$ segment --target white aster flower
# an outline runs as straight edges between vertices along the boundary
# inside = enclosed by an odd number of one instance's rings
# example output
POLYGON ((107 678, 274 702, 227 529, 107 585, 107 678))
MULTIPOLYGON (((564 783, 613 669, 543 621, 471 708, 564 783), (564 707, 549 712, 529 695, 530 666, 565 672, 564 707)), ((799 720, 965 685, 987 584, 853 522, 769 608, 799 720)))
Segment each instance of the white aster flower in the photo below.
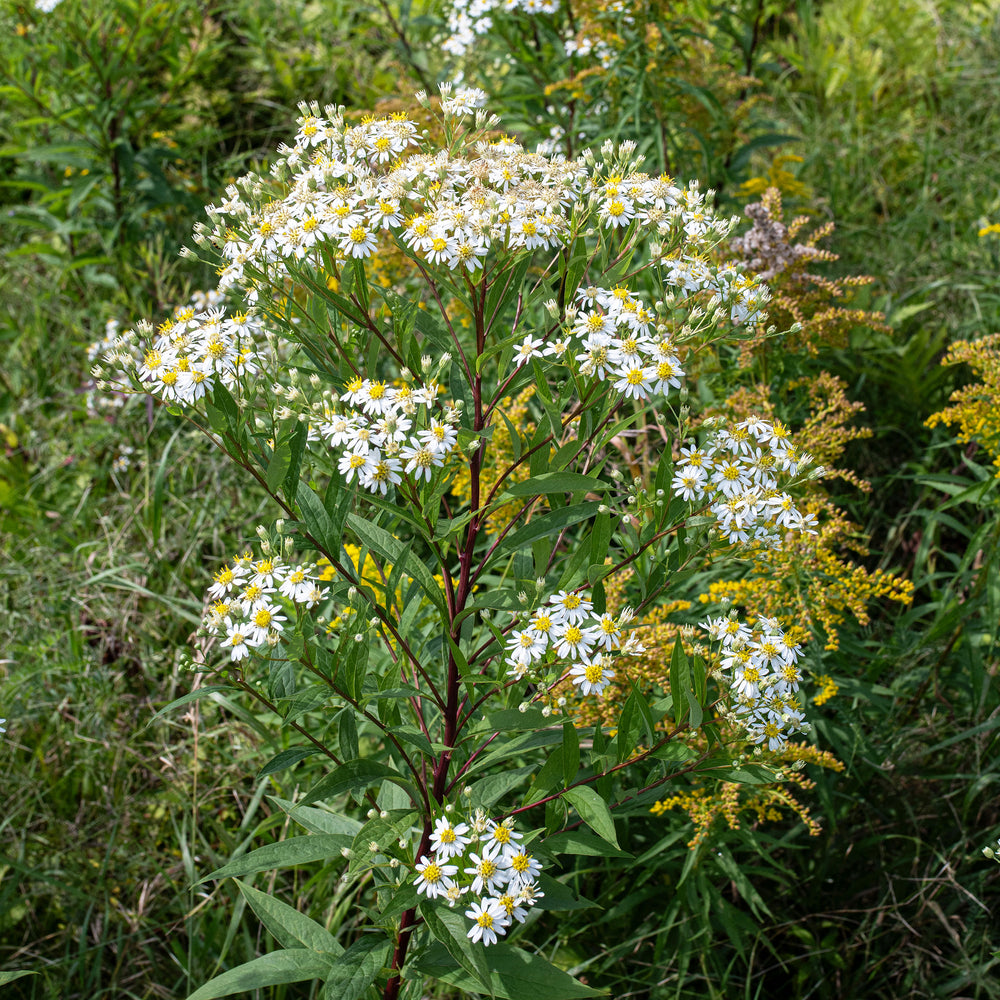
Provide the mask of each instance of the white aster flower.
POLYGON ((418 876, 415 880, 415 884, 418 890, 431 898, 435 898, 440 894, 452 889, 455 884, 452 877, 459 871, 456 865, 443 864, 434 858, 424 855, 419 863, 415 865, 418 876))
POLYGON ((473 903, 471 908, 464 913, 474 923, 467 936, 474 942, 482 941, 484 946, 496 943, 499 935, 505 935, 508 922, 507 910, 495 899, 484 899, 477 903, 473 903))
POLYGON ((447 817, 441 817, 436 820, 435 826, 431 839, 431 847, 437 857, 444 861, 462 854, 471 841, 466 835, 469 831, 468 825, 464 823, 453 825, 447 817))
POLYGON ((584 695, 594 694, 600 696, 614 677, 614 671, 610 669, 611 659, 603 655, 590 663, 585 662, 574 665, 570 671, 570 677, 573 684, 578 686, 584 695))

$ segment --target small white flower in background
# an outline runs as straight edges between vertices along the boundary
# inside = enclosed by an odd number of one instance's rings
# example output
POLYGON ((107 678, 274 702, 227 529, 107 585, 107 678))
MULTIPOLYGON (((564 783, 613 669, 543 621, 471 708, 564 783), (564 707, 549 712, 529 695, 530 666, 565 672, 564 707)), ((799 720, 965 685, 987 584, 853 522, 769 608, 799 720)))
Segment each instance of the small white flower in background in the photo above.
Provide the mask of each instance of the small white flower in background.
POLYGON ((112 466, 113 471, 120 474, 128 471, 131 465, 131 457, 134 453, 134 448, 127 445, 122 445, 113 461, 112 466))
POLYGON ((488 96, 483 90, 476 88, 459 88, 452 96, 442 98, 441 105, 443 113, 447 115, 464 116, 485 105, 488 96))
MULTIPOLYGON (((996 848, 989 845, 983 848, 982 852, 985 857, 989 859, 996 860, 1000 863, 1000 839, 998 839, 996 848)), ((5 720, 0 720, 1 723, 5 720)))
POLYGON ((0 718, 0 734, 6 733, 5 724, 7 720, 4 718, 0 718))

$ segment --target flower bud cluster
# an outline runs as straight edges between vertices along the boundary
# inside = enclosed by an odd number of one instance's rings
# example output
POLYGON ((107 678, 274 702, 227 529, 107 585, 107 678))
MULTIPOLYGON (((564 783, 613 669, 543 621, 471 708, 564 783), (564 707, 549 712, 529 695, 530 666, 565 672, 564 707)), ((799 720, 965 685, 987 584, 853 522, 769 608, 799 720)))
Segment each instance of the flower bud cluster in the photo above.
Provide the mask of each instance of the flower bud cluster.
POLYGON ((614 676, 612 653, 617 652, 632 656, 644 651, 633 635, 626 635, 625 629, 635 615, 631 608, 626 608, 616 617, 608 613, 594 614, 592 601, 577 592, 560 591, 535 610, 521 628, 515 629, 508 639, 506 662, 510 668, 508 675, 520 680, 546 656, 570 662, 569 677, 584 695, 601 695, 614 676))
POLYGON ((798 697, 802 673, 798 663, 802 647, 788 640, 776 619, 759 617, 752 627, 740 621, 734 612, 728 617, 710 618, 700 624, 713 641, 721 643, 721 674, 728 684, 734 700, 734 716, 745 728, 750 741, 774 751, 783 749, 790 734, 808 731, 798 697))
POLYGON ((795 476, 813 463, 810 455, 799 452, 791 441, 788 430, 779 422, 771 423, 756 416, 734 425, 725 425, 714 430, 701 448, 693 445, 681 449, 671 486, 674 495, 692 503, 710 502, 710 513, 716 517, 718 530, 730 543, 739 544, 750 542, 772 548, 781 547, 784 531, 815 534, 815 515, 799 511, 791 495, 779 489, 779 475, 795 476))
POLYGON ((315 563, 295 564, 265 550, 258 559, 248 550, 219 569, 206 595, 213 602, 202 623, 207 631, 221 640, 220 647, 228 649, 233 662, 249 657, 250 651, 264 645, 273 646, 279 641, 287 620, 285 602, 312 609, 328 594, 328 588, 321 588, 315 563))
POLYGON ((519 842, 524 836, 517 832, 511 818, 501 821, 488 818, 482 810, 477 810, 468 823, 454 823, 449 815, 436 820, 431 840, 432 854, 423 856, 415 866, 417 876, 414 881, 418 891, 430 898, 444 898, 451 907, 464 898, 471 905, 464 913, 473 923, 467 935, 473 942, 482 942, 485 947, 498 941, 515 922, 524 923, 529 909, 545 894, 538 888, 537 878, 542 866, 519 842))
MULTIPOLYGON (((721 305, 728 309, 733 324, 753 326, 764 319, 763 309, 770 297, 769 290, 758 275, 744 273, 735 265, 730 263, 719 267, 696 256, 680 256, 669 259, 670 270, 665 280, 666 284, 676 289, 676 295, 682 298, 701 291, 710 291, 721 305)), ((685 227, 701 224, 692 220, 685 227)))

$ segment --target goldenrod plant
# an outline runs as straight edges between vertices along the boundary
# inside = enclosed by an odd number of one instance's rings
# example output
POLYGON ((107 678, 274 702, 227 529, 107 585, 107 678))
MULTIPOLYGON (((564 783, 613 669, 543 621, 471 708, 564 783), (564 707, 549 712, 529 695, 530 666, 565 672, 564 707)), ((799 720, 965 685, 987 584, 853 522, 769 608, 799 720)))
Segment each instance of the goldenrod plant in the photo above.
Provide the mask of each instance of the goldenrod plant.
POLYGON ((1000 478, 1000 334, 994 333, 973 341, 958 341, 952 344, 941 363, 946 365, 967 364, 977 380, 954 391, 951 396, 949 406, 931 415, 926 422, 931 428, 943 424, 958 425, 958 442, 978 444, 987 452, 997 470, 996 475, 1000 478))

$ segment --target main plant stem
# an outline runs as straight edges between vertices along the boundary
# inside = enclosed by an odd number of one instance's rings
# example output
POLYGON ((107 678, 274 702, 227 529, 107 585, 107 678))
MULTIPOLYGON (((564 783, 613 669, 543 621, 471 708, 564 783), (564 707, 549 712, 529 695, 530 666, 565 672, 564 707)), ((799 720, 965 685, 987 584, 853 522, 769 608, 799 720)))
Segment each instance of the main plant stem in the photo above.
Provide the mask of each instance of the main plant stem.
MULTIPOLYGON (((471 486, 470 506, 473 512, 459 556, 459 580, 453 604, 449 608, 448 634, 450 638, 445 706, 443 716, 443 751, 435 766, 432 793, 435 803, 440 804, 445 797, 453 744, 457 734, 460 705, 460 672, 456 655, 461 639, 461 625, 458 619, 471 595, 474 555, 483 519, 479 510, 481 499, 481 475, 486 443, 481 440, 470 460, 471 486)), ((410 908, 401 915, 399 932, 391 964, 391 974, 383 994, 384 1000, 397 1000, 401 984, 401 973, 412 934, 416 924, 416 908, 410 908)), ((484 429, 482 378, 477 369, 471 386, 474 404, 473 430, 478 436, 484 429)), ((476 309, 477 361, 485 347, 485 332, 481 310, 476 309)), ((425 818, 423 835, 416 854, 418 860, 429 850, 431 830, 431 816, 425 818)))

